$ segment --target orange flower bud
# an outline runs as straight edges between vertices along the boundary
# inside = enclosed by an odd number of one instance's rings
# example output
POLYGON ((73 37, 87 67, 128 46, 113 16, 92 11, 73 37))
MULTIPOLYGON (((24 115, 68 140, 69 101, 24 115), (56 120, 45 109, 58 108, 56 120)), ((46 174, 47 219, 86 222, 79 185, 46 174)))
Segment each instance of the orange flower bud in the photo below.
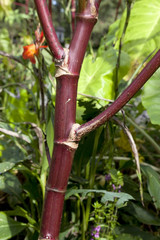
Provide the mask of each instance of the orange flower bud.
POLYGON ((22 55, 23 59, 28 59, 34 64, 36 63, 35 56, 38 56, 39 52, 39 49, 42 48, 46 48, 49 46, 41 46, 43 43, 45 39, 42 31, 40 34, 37 30, 35 33, 36 38, 36 42, 35 44, 31 44, 26 46, 23 46, 24 50, 22 55))

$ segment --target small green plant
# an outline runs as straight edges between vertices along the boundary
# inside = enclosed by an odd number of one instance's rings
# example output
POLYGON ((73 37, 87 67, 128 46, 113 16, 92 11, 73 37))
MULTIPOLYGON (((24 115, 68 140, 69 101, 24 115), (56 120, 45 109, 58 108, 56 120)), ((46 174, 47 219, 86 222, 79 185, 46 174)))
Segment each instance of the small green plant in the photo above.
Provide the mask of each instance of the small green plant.
MULTIPOLYGON (((114 231, 117 224, 118 226, 118 208, 116 204, 117 204, 118 199, 115 197, 113 202, 108 201, 105 203, 100 203, 97 201, 92 205, 94 209, 91 214, 90 221, 92 221, 94 226, 92 229, 91 233, 92 239, 101 239, 114 240, 115 235, 114 231)), ((107 190, 111 190, 115 192, 121 192, 121 188, 123 185, 123 176, 121 172, 116 170, 117 169, 111 169, 109 174, 105 176, 105 177, 107 184, 107 190)), ((121 207, 126 206, 126 203, 122 203, 121 207)))

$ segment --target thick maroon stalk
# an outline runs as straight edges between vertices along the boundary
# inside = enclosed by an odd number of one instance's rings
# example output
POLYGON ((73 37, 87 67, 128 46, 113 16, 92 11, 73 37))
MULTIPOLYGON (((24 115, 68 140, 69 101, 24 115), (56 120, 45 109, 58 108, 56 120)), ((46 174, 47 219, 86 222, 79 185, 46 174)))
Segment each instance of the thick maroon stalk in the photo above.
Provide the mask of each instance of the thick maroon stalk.
POLYGON ((73 0, 71 2, 71 17, 72 31, 72 36, 75 30, 75 22, 76 8, 76 2, 77 1, 73 0))
POLYGON ((111 105, 104 111, 96 117, 90 121, 86 123, 81 125, 76 131, 77 140, 81 139, 81 137, 92 131, 103 124, 119 111, 138 91, 145 83, 154 73, 160 66, 160 50, 159 50, 150 61, 138 75, 135 79, 115 101, 112 105, 111 105))
POLYGON ((69 135, 72 127, 75 122, 76 108, 77 82, 79 76, 68 76, 63 75, 57 79, 57 93, 56 97, 55 120, 55 135, 54 150, 50 168, 50 171, 48 181, 46 188, 46 194, 42 220, 41 227, 41 235, 42 239, 58 239, 63 208, 64 196, 67 185, 75 150, 76 150, 76 144, 72 142, 69 135))
POLYGON ((42 27, 48 44, 51 51, 55 59, 56 59, 60 60, 64 58, 64 52, 63 48, 60 43, 57 37, 54 27, 52 23, 52 18, 49 12, 46 0, 34 0, 37 10, 42 27))
POLYGON ((50 48, 53 47, 52 51, 57 58, 62 61, 56 61, 57 68, 56 77, 57 81, 56 96, 54 129, 54 148, 46 190, 46 194, 42 216, 40 239, 47 240, 45 239, 57 240, 59 233, 61 220, 63 209, 64 196, 66 189, 74 155, 77 146, 77 144, 74 140, 75 128, 79 127, 75 124, 76 108, 77 84, 81 66, 92 29, 96 22, 98 13, 98 8, 97 1, 89 0, 85 10, 79 15, 79 17, 76 30, 69 49, 63 49, 56 43, 52 45, 52 41, 56 40, 55 34, 50 35, 50 31, 53 33, 50 28, 48 33, 48 26, 52 26, 52 25, 49 19, 49 12, 44 0, 39 1, 35 0, 36 6, 45 35, 46 39, 50 44, 50 48))
POLYGON ((79 74, 81 67, 81 66, 86 50, 90 36, 91 33, 94 26, 97 21, 98 15, 98 9, 99 5, 96 3, 96 7, 94 2, 98 2, 89 0, 87 5, 84 11, 77 15, 78 20, 75 32, 72 40, 70 45, 69 58, 69 70, 74 73, 79 74))

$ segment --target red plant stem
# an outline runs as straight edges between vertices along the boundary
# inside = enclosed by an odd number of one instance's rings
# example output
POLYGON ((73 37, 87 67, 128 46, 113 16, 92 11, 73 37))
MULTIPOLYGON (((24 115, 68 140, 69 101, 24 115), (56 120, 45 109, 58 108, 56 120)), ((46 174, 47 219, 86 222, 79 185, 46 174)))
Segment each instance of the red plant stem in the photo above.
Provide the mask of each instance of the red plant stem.
POLYGON ((29 0, 26 0, 25 5, 25 13, 28 14, 29 12, 29 0))
POLYGON ((97 20, 98 15, 98 11, 99 3, 98 5, 96 0, 94 2, 94 4, 89 1, 84 11, 77 15, 78 22, 77 23, 76 29, 70 45, 69 58, 69 70, 74 73, 79 74, 85 53, 92 30, 97 20))
POLYGON ((63 208, 64 196, 68 181, 69 176, 76 147, 69 139, 69 135, 72 127, 75 122, 76 108, 76 104, 77 86, 78 76, 71 76, 63 75, 57 79, 57 92, 56 96, 55 119, 55 135, 54 150, 50 168, 50 171, 47 184, 46 191, 45 201, 43 210, 43 214, 41 226, 41 231, 40 235, 42 239, 58 239, 63 208))
POLYGON ((13 2, 14 4, 18 6, 25 7, 25 13, 28 14, 29 12, 29 0, 26 0, 25 3, 25 4, 20 3, 16 2, 13 2))
POLYGON ((71 3, 71 11, 72 25, 72 36, 75 30, 75 17, 76 13, 75 15, 76 11, 76 4, 75 0, 72 0, 71 3))
MULTIPOLYGON (((40 235, 40 239, 46 239, 57 240, 59 235, 61 219, 63 210, 64 196, 67 185, 70 172, 75 151, 77 147, 77 143, 72 140, 76 136, 72 136, 71 132, 74 133, 74 128, 76 112, 76 107, 77 85, 80 70, 81 66, 92 29, 96 22, 98 13, 98 9, 93 4, 98 1, 92 1, 92 4, 90 3, 87 5, 85 11, 79 15, 77 27, 69 49, 69 55, 66 50, 65 58, 60 67, 58 67, 56 75, 57 84, 56 93, 55 115, 54 128, 54 149, 47 184, 46 189, 46 193, 42 216, 40 235)), ((40 11, 39 15, 43 13, 40 11)), ((39 8, 36 9, 39 11, 39 8)), ((44 27, 44 24, 41 25, 44 27)))
POLYGON ((12 3, 18 6, 25 7, 26 5, 21 3, 15 2, 12 3))
POLYGON ((118 0, 117 8, 116 8, 115 21, 117 20, 119 8, 120 8, 122 0, 118 0))
POLYGON ((59 41, 55 31, 54 27, 52 23, 52 19, 50 14, 48 8, 46 0, 34 0, 37 10, 42 27, 48 44, 51 51, 55 59, 60 60, 64 59, 64 50, 59 41))
POLYGON ((48 6, 51 17, 52 17, 52 0, 49 0, 49 2, 48 6))
POLYGON ((107 109, 90 121, 86 123, 81 125, 75 132, 77 142, 83 136, 92 131, 103 124, 119 111, 139 90, 145 83, 155 72, 160 66, 160 50, 158 50, 158 51, 153 57, 147 64, 144 68, 138 75, 135 79, 124 91, 115 101, 114 103, 110 105, 107 109))

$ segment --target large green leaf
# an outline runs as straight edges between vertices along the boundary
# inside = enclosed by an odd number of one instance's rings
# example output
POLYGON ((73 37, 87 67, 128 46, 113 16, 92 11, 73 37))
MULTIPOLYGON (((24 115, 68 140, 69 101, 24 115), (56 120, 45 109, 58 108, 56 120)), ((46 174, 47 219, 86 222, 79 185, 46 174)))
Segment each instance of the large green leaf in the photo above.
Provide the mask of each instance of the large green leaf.
POLYGON ((136 217, 139 221, 145 224, 151 225, 160 226, 160 218, 157 217, 152 214, 145 209, 133 203, 130 203, 130 211, 132 215, 136 217))
POLYGON ((84 59, 80 75, 78 90, 78 92, 85 94, 93 95, 93 96, 111 99, 113 98, 113 80, 112 82, 113 71, 115 67, 116 61, 116 52, 112 49, 107 53, 108 55, 105 59, 102 57, 97 57, 95 61, 93 63, 92 57, 93 56, 89 55, 84 59), (108 61, 106 61, 106 60, 108 56, 108 61))
MULTIPOLYGON (((78 90, 78 92, 102 98, 111 99, 113 99, 114 95, 114 84, 115 72, 117 61, 117 60, 118 51, 111 47, 107 51, 103 50, 101 56, 98 56, 94 62, 91 55, 89 55, 84 59, 80 75, 78 90)), ((123 51, 122 51, 121 55, 119 71, 119 75, 118 77, 120 81, 126 74, 129 68, 130 62, 130 58, 128 54, 123 51)))
POLYGON ((0 240, 4 240, 9 239, 14 236, 16 235, 23 230, 26 226, 26 224, 25 223, 21 223, 13 220, 12 218, 8 217, 5 213, 1 212, 0 213, 0 240))
POLYGON ((7 91, 8 96, 8 100, 6 106, 6 115, 10 122, 31 122, 36 123, 37 121, 37 117, 34 111, 33 110, 31 111, 28 109, 29 95, 26 89, 20 89, 20 95, 19 97, 15 97, 12 93, 13 92, 7 91))
POLYGON ((141 166, 142 170, 147 178, 148 190, 154 202, 156 208, 159 209, 160 209, 160 177, 158 173, 154 171, 151 167, 147 166, 141 166))
MULTIPOLYGON (((158 0, 137 0, 133 6, 129 22, 123 43, 123 50, 132 55, 130 56, 139 59, 140 57, 144 58, 150 53, 157 47, 159 47, 160 37, 160 1, 158 0)), ((125 12, 121 20, 120 28, 117 34, 120 38, 122 33, 126 16, 125 12)))
POLYGON ((144 107, 145 107, 150 118, 152 123, 155 124, 160 124, 160 88, 160 72, 159 68, 156 72, 144 86, 143 88, 142 95, 142 103, 144 107))

